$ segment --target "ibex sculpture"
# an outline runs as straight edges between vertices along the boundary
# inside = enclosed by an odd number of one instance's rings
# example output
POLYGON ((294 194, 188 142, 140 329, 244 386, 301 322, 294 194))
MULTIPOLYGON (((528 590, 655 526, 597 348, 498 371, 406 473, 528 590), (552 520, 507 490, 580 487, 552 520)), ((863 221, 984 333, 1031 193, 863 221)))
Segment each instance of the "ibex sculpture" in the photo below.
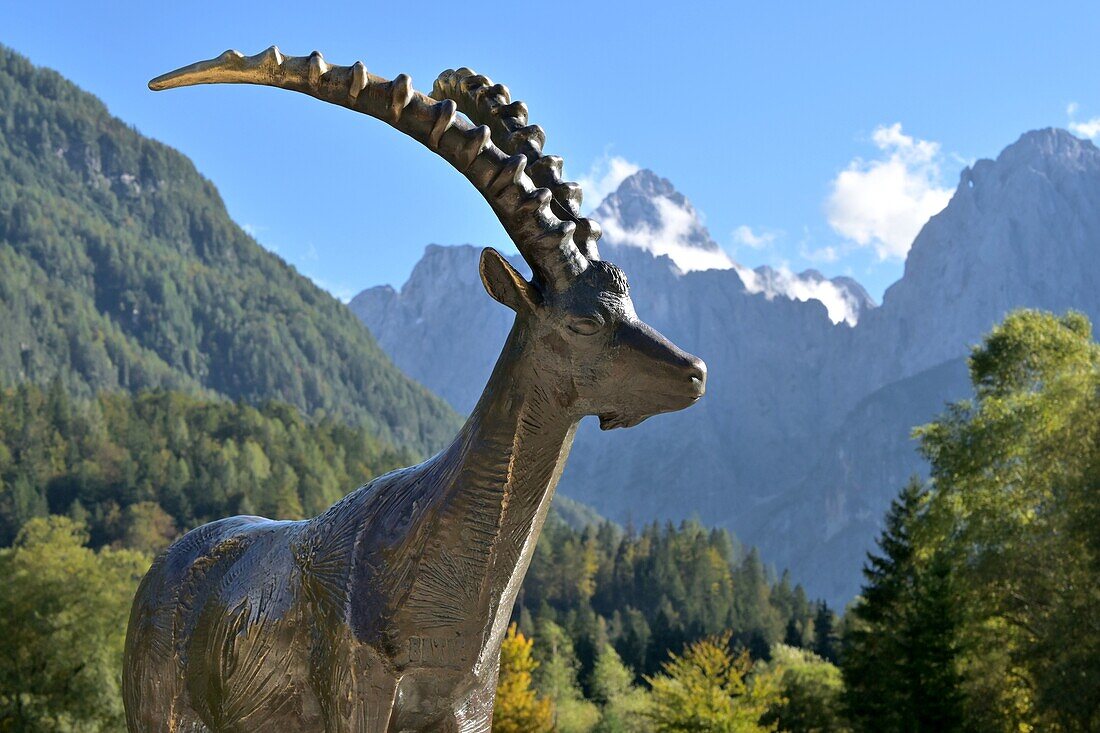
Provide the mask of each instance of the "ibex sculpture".
POLYGON ((484 249, 479 268, 487 293, 516 312, 515 323, 481 399, 452 444, 420 465, 382 475, 310 521, 275 521, 249 516, 220 520, 191 531, 157 558, 138 590, 130 619, 125 652, 124 697, 130 731, 490 731, 501 640, 579 422, 586 415, 598 415, 602 429, 633 426, 652 415, 686 408, 703 396, 706 373, 703 362, 677 348, 636 317, 623 272, 597 257, 599 226, 580 216, 581 188, 561 180, 562 160, 542 153, 544 135, 506 88, 463 68, 440 75, 430 97, 415 91, 405 74, 388 81, 368 73, 362 64, 330 67, 317 52, 307 57, 286 57, 273 47, 251 58, 232 51, 152 80, 152 90, 207 83, 253 83, 294 90, 383 120, 437 153, 471 181, 489 204, 534 273, 528 282, 493 249, 484 249))

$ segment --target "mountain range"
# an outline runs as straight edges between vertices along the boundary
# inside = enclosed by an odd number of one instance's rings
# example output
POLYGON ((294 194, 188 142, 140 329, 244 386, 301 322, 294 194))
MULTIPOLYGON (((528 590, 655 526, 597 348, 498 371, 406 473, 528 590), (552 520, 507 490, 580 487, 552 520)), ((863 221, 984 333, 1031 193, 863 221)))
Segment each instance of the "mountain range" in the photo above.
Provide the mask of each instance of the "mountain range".
MULTIPOLYGON (((909 252, 903 277, 888 289, 879 307, 854 280, 765 268, 751 270, 733 262, 711 238, 695 209, 670 183, 645 169, 629 177, 591 213, 605 229, 600 252, 626 270, 639 315, 686 349, 703 357, 709 366, 708 396, 690 410, 653 419, 629 431, 600 432, 585 420, 559 491, 623 522, 695 516, 730 529, 778 567, 786 567, 813 594, 843 605, 859 591, 860 565, 889 502, 910 475, 926 470, 909 433, 955 401, 969 396, 966 359, 970 347, 1012 308, 1075 309, 1100 318, 1100 150, 1061 129, 1028 132, 993 160, 980 160, 963 171, 950 203, 923 227, 909 252)), ((350 303, 397 365, 464 413, 476 401, 512 321, 510 313, 487 298, 478 280, 476 247, 431 245, 400 290, 385 286, 367 289, 350 303)))

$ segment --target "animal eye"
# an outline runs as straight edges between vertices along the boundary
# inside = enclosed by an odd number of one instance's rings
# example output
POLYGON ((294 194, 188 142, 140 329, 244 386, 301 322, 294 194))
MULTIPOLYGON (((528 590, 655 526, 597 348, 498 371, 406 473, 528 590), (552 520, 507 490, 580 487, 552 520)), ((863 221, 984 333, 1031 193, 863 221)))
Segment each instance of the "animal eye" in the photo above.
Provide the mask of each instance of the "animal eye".
POLYGON ((577 334, 585 336, 593 335, 601 329, 602 323, 596 319, 590 318, 570 318, 567 324, 570 330, 577 334))

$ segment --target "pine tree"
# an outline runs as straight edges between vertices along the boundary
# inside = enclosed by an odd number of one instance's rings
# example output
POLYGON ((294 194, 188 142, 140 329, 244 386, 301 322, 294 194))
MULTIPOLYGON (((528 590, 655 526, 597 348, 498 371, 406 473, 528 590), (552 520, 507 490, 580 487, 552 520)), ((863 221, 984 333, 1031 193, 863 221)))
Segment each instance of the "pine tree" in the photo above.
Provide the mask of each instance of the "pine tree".
POLYGON ((869 554, 864 574, 868 582, 852 613, 841 661, 845 684, 845 701, 850 719, 857 730, 890 733, 950 732, 962 729, 961 679, 958 670, 958 618, 943 557, 923 561, 915 552, 913 533, 927 495, 918 479, 913 479, 892 503, 878 545, 882 554, 869 554))
POLYGON ((816 655, 829 662, 835 664, 838 658, 838 649, 839 643, 836 615, 823 600, 818 605, 817 612, 814 619, 814 627, 813 651, 816 655))

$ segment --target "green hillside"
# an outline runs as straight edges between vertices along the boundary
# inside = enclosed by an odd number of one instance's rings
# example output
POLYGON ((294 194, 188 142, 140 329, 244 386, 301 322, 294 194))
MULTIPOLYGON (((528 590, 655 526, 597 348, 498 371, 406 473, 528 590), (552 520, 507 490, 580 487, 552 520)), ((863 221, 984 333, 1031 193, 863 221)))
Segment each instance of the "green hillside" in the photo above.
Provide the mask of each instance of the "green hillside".
POLYGON ((12 50, 0 49, 0 384, 61 382, 68 394, 87 397, 104 390, 168 389, 255 402, 272 399, 364 426, 378 437, 423 454, 440 446, 457 429, 458 417, 440 400, 402 374, 383 353, 371 335, 344 306, 244 233, 229 217, 215 187, 181 153, 145 137, 111 115, 100 101, 50 70, 37 68, 12 50))
POLYGON ((10 544, 25 521, 48 514, 68 514, 88 527, 92 545, 117 544, 146 551, 159 550, 182 531, 225 516, 257 513, 274 518, 295 519, 319 514, 355 487, 382 473, 407 465, 413 460, 406 450, 395 450, 364 431, 331 419, 311 421, 287 404, 269 401, 256 406, 225 400, 209 401, 163 390, 132 396, 122 392, 102 393, 93 399, 71 398, 57 381, 44 390, 28 383, 0 391, 0 546, 10 544))

